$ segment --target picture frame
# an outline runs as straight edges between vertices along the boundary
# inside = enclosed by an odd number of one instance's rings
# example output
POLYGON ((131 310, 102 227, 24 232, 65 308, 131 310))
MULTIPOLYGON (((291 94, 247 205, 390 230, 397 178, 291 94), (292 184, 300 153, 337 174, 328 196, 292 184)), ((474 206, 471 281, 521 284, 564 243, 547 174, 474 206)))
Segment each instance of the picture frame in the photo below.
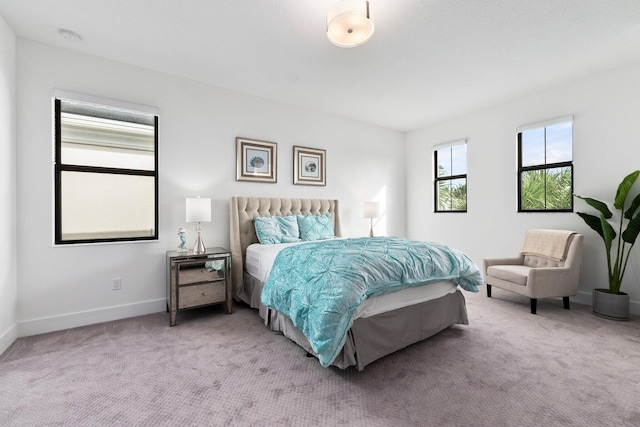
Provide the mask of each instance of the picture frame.
POLYGON ((277 183, 277 143, 237 137, 236 140, 237 162, 237 181, 247 181, 273 183, 277 183))
POLYGON ((293 184, 298 185, 305 185, 326 186, 326 150, 322 149, 294 146, 293 149, 294 164, 293 175, 293 184))

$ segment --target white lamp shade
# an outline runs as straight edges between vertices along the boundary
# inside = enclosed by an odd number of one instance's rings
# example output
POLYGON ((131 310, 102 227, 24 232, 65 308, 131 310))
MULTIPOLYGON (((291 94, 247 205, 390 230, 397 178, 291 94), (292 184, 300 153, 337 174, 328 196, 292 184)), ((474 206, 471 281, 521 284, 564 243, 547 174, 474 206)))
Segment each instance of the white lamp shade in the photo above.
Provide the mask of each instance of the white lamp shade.
POLYGON ((211 222, 211 198, 202 198, 198 197, 196 198, 186 198, 186 222, 211 222))
POLYGON ((379 206, 380 206, 378 202, 365 202, 364 205, 364 217, 367 218, 378 218, 379 216, 379 206))
POLYGON ((345 0, 331 7, 327 15, 327 34, 328 38, 334 45, 347 48, 359 46, 369 40, 374 31, 374 23, 370 11, 368 1, 360 0, 345 0))

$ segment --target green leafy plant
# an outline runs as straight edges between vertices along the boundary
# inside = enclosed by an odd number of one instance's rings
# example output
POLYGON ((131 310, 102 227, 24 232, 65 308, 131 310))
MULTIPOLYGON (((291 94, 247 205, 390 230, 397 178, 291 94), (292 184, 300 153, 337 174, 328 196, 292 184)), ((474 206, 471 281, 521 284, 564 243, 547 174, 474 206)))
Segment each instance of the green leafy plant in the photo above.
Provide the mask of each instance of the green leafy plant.
POLYGON ((571 171, 570 167, 563 167, 544 170, 531 170, 522 173, 521 191, 522 195, 522 207, 522 211, 537 210, 569 209, 571 206, 572 186, 571 171))
POLYGON ((640 214, 637 210, 640 206, 640 194, 636 195, 629 207, 625 210, 627 198, 640 173, 639 169, 625 177, 618 187, 613 207, 620 212, 620 220, 617 234, 609 220, 614 216, 606 203, 592 198, 574 195, 584 201, 599 212, 599 216, 578 212, 577 213, 585 222, 603 238, 606 250, 609 281, 609 292, 615 294, 620 293, 620 289, 631 251, 640 232, 640 214))

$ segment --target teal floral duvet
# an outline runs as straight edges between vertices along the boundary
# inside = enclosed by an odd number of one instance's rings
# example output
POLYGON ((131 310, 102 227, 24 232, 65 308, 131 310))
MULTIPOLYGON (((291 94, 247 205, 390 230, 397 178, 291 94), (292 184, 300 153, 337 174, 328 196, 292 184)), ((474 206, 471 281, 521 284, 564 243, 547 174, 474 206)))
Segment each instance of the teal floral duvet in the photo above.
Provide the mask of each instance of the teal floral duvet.
POLYGON ((278 253, 262 292, 261 299, 263 304, 288 316, 296 327, 305 335, 324 368, 330 365, 344 344, 348 331, 354 320, 354 312, 367 297, 379 295, 439 280, 451 280, 467 291, 477 292, 482 279, 479 268, 465 253, 442 244, 416 241, 393 237, 374 237, 370 238, 338 239, 314 242, 288 247, 278 253))

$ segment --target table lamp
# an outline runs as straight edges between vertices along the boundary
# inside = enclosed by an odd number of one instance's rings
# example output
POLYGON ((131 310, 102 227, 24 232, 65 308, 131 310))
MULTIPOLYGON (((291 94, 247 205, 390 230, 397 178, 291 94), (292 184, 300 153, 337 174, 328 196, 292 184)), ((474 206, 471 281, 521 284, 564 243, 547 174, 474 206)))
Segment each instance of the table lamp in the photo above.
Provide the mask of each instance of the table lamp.
POLYGON ((380 204, 377 202, 364 202, 364 217, 370 219, 370 230, 369 237, 373 237, 373 218, 379 218, 379 210, 380 204))
POLYGON ((186 222, 197 222, 197 240, 193 250, 194 254, 203 254, 205 251, 205 247, 201 235, 200 222, 211 222, 211 198, 200 198, 199 196, 195 198, 186 198, 186 222))

